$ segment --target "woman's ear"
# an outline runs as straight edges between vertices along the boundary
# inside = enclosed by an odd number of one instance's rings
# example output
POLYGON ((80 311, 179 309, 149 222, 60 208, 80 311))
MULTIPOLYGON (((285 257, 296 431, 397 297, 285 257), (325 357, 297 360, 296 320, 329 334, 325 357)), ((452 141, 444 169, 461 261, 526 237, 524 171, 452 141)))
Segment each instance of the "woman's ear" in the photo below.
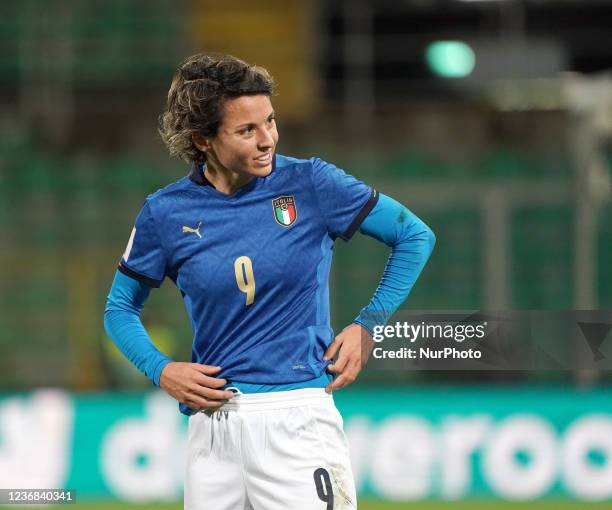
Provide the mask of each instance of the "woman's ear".
POLYGON ((199 133, 195 133, 193 134, 192 135, 192 140, 194 144, 200 151, 205 152, 210 149, 210 140, 199 133))

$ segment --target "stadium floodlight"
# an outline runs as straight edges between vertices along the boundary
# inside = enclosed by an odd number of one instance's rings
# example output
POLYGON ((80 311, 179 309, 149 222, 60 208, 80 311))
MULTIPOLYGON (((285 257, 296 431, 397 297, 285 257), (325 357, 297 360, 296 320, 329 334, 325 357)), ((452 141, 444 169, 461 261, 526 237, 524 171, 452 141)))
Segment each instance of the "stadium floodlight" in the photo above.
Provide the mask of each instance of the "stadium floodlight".
POLYGON ((446 78, 462 78, 471 74, 475 66, 475 55, 473 49, 467 44, 461 41, 437 41, 430 44, 426 49, 426 60, 429 67, 433 73, 446 78))

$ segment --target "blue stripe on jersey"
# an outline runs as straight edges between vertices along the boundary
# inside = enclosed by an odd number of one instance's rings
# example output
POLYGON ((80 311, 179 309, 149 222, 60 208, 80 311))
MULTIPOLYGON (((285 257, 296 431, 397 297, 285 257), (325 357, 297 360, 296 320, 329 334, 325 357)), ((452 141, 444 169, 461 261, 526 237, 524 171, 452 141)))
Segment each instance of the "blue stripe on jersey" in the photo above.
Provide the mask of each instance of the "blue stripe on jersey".
POLYGON ((232 381, 223 388, 234 387, 243 393, 259 393, 270 392, 287 391, 296 389, 311 388, 325 388, 333 379, 330 373, 325 372, 320 376, 312 380, 294 383, 271 385, 266 385, 247 383, 243 383, 236 381, 232 381))
POLYGON ((328 236, 324 236, 321 241, 320 248, 321 256, 321 260, 317 268, 317 278, 318 290, 316 298, 317 318, 317 323, 330 323, 329 298, 329 289, 328 282, 332 259, 332 254, 333 240, 328 236))

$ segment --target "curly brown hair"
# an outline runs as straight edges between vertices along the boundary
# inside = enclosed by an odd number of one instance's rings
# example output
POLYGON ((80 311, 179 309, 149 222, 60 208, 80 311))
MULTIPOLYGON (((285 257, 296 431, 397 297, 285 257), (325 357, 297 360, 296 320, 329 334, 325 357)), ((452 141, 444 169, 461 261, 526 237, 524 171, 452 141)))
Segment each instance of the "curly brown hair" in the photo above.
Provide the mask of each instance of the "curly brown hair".
POLYGON ((198 149, 193 142, 193 135, 198 133, 205 137, 215 137, 222 119, 223 105, 226 99, 249 95, 265 94, 269 96, 273 94, 275 84, 268 71, 261 67, 251 65, 231 55, 207 54, 197 54, 187 58, 178 68, 173 78, 168 94, 166 110, 159 116, 158 130, 171 156, 180 158, 187 162, 205 162, 206 154, 198 149))

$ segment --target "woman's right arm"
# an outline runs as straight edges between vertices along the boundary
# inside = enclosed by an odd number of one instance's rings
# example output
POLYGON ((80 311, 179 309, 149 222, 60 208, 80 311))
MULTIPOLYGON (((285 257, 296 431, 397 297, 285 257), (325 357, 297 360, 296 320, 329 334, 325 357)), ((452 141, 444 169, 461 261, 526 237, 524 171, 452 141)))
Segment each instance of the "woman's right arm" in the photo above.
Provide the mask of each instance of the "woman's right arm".
POLYGON ((177 400, 194 409, 218 407, 233 396, 233 392, 218 390, 228 383, 224 379, 218 379, 213 376, 220 371, 220 367, 191 363, 175 362, 156 348, 143 325, 140 316, 145 302, 149 295, 151 288, 117 270, 107 301, 104 313, 104 324, 106 332, 121 352, 156 385, 161 387, 177 400))

